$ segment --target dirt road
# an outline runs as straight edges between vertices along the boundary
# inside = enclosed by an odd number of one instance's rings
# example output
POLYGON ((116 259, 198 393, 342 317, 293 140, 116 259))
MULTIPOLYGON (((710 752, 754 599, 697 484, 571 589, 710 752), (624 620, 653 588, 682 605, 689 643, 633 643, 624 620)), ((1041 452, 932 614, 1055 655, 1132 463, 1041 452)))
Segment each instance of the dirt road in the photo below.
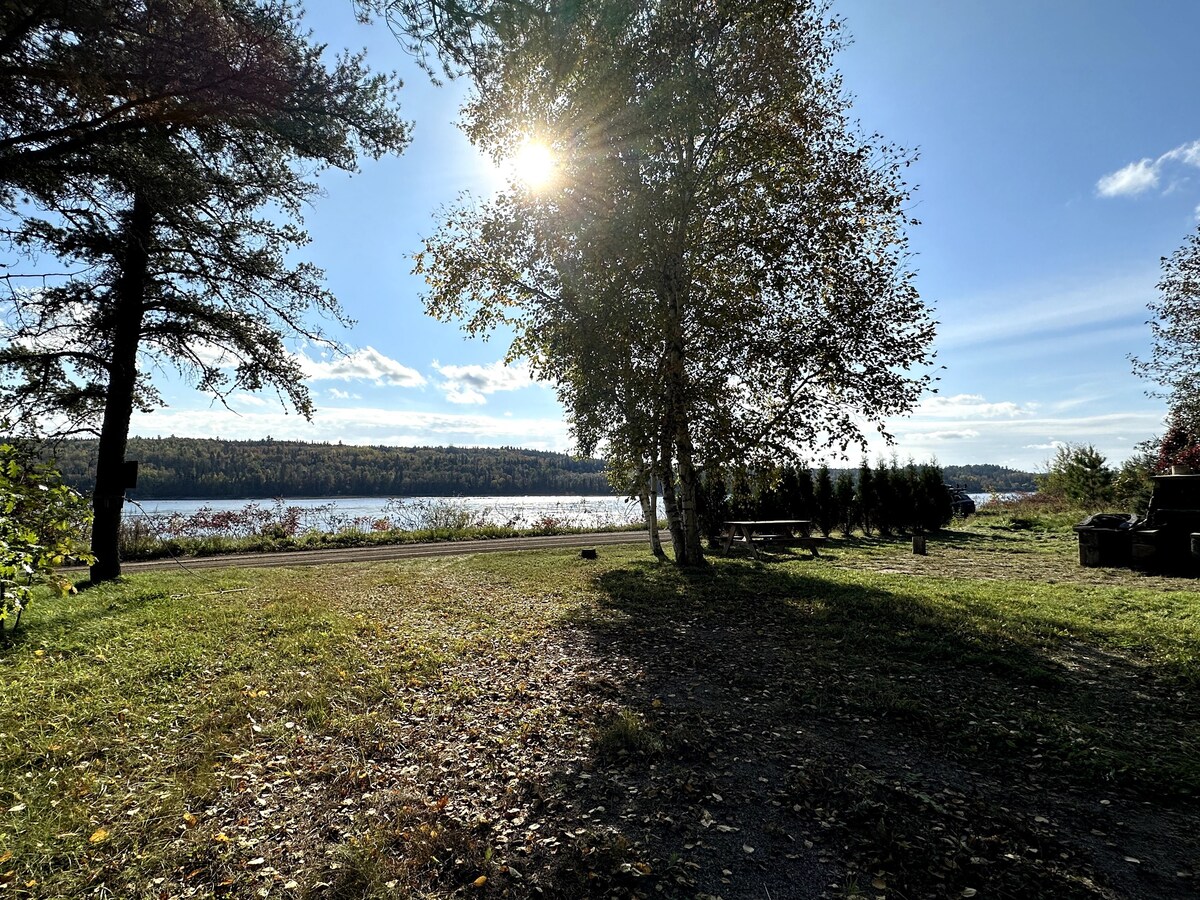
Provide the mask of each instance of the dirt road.
MULTIPOLYGON (((370 562, 396 559, 489 552, 531 550, 554 548, 589 547, 646 542, 645 532, 612 532, 428 543, 420 543, 262 553, 242 553, 202 557, 166 558, 147 561, 122 562, 122 574, 130 574, 147 570, 183 567, 188 568, 309 566, 357 562, 370 562)), ((664 541, 669 541, 669 536, 664 534, 664 541)))

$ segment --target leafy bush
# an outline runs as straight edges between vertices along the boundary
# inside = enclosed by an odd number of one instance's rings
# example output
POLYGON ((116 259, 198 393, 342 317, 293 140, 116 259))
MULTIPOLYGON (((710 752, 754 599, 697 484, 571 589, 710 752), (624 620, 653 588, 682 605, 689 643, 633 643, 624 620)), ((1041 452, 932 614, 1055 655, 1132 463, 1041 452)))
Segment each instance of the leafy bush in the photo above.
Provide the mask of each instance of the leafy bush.
POLYGON ((1039 491, 1047 495, 1062 497, 1093 511, 1113 501, 1114 472, 1106 466, 1106 459, 1091 445, 1065 444, 1059 448, 1046 474, 1038 478, 1039 491))
POLYGON ((1117 472, 1113 482, 1113 499, 1121 507, 1140 516, 1147 513, 1153 489, 1152 477, 1156 471, 1156 453, 1144 445, 1139 445, 1139 453, 1125 461, 1117 472))
POLYGON ((1168 429, 1162 440, 1159 449, 1156 468, 1159 473, 1166 473, 1173 467, 1182 467, 1200 472, 1200 437, 1187 426, 1180 415, 1174 414, 1171 418, 1168 429))
POLYGON ((64 593, 74 591, 71 583, 55 579, 55 569, 69 561, 91 562, 82 542, 92 521, 88 500, 62 482, 59 473, 51 466, 34 461, 30 455, 12 444, 0 444, 0 633, 17 629, 37 584, 49 584, 64 593))

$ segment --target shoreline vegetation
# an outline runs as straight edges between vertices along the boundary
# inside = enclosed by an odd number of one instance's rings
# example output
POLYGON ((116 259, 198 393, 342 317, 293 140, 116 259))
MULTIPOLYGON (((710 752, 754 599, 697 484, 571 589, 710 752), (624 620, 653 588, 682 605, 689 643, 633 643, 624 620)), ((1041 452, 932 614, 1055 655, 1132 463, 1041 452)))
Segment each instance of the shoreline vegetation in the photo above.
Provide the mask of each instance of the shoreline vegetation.
MULTIPOLYGON (((192 514, 148 514, 125 517, 121 528, 121 555, 128 562, 175 557, 183 558, 253 552, 278 552, 436 542, 487 540, 522 537, 643 530, 645 525, 613 515, 609 520, 597 519, 594 509, 578 516, 568 506, 552 514, 530 517, 514 516, 502 522, 492 521, 488 507, 469 506, 451 498, 427 498, 411 503, 399 499, 389 501, 378 516, 352 517, 339 514, 335 503, 305 508, 289 505, 282 499, 265 506, 253 502, 233 511, 204 507, 192 514)), ((998 498, 980 507, 971 520, 997 529, 1043 532, 1068 529, 1084 515, 1069 503, 1038 495, 998 498)), ((863 536, 861 530, 842 537, 863 536)))
POLYGON ((254 502, 234 510, 216 510, 206 506, 191 514, 145 514, 123 518, 120 539, 122 560, 130 561, 254 552, 275 552, 454 541, 488 540, 506 538, 639 530, 645 527, 614 514, 608 518, 598 517, 594 509, 564 507, 551 513, 507 516, 504 521, 494 521, 489 507, 471 506, 451 498, 424 498, 414 501, 390 499, 376 516, 349 516, 339 513, 335 502, 314 507, 298 507, 281 499, 265 506, 254 502))
MULTIPOLYGON (((130 439, 126 457, 139 462, 137 497, 141 499, 231 499, 265 497, 298 498, 563 495, 613 496, 602 459, 578 459, 566 454, 518 448, 422 447, 368 446, 271 440, 240 441, 168 437, 130 439)), ((971 493, 1004 493, 1036 490, 1035 475, 995 465, 942 466, 946 482, 971 493)), ((62 441, 44 449, 44 456, 54 459, 66 483, 85 493, 92 490, 97 441, 80 439, 62 441)))
POLYGON ((930 539, 928 556, 914 555, 904 537, 833 536, 820 556, 772 548, 762 560, 713 554, 703 578, 654 561, 639 547, 606 547, 594 561, 571 549, 325 566, 140 573, 63 598, 40 598, 2 658, 10 699, 0 716, 5 882, 13 897, 184 896, 347 898, 499 896, 522 897, 949 897, 1195 897, 1200 743, 1200 598, 1196 580, 1078 567, 1072 525, 1083 512, 1044 497, 990 504, 930 539))

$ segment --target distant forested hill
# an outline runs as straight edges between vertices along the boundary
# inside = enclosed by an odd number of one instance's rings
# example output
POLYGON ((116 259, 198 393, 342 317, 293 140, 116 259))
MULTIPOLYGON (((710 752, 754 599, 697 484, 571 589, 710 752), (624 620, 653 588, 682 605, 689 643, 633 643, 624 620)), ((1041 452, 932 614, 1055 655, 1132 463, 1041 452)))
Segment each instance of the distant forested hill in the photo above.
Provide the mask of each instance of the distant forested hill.
MULTIPOLYGON (((564 454, 515 448, 353 446, 291 441, 232 441, 168 437, 164 438, 131 438, 126 457, 139 461, 139 480, 134 496, 143 499, 277 497, 400 496, 610 495, 602 460, 578 460, 564 454)), ((1034 475, 995 465, 943 466, 944 481, 973 493, 1035 490, 1034 475)), ((67 483, 87 492, 93 487, 96 440, 74 440, 57 445, 54 455, 67 483)))
POLYGON ((1036 490, 1035 477, 1033 473, 1023 472, 996 465, 983 464, 960 466, 943 466, 943 476, 946 483, 956 487, 960 487, 970 493, 978 493, 1032 491, 1036 490))
MULTIPOLYGON (((535 495, 602 495, 611 493, 601 460, 578 460, 564 454, 514 448, 349 446, 289 441, 231 441, 171 438, 130 438, 127 458, 140 461, 136 499, 273 497, 535 495)), ((58 444, 53 454, 66 482, 84 491, 93 488, 96 440, 77 440, 58 444)))

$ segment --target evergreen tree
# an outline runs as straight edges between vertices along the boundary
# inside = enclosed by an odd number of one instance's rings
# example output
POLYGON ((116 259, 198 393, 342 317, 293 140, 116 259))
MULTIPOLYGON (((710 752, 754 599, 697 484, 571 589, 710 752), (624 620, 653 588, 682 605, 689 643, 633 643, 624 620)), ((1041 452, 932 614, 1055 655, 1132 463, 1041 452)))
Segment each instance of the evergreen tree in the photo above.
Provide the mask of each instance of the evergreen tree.
POLYGON ((376 156, 404 148, 408 130, 394 109, 395 81, 368 73, 359 56, 346 55, 328 67, 301 27, 299 11, 286 2, 160 0, 154 4, 119 2, 40 5, 33 15, 57 11, 23 32, 6 19, 0 62, 24 72, 22 106, 0 103, 0 127, 10 143, 0 145, 0 189, 37 201, 21 211, 12 239, 21 250, 54 257, 79 274, 4 298, 7 345, 0 353, 7 404, 31 432, 57 421, 99 433, 94 496, 92 580, 107 580, 120 574, 117 539, 124 494, 123 466, 132 412, 161 404, 149 380, 147 358, 176 368, 218 399, 236 390, 272 389, 305 416, 313 412, 303 373, 285 338, 331 343, 313 318, 347 321, 313 265, 290 259, 308 238, 298 225, 302 209, 319 190, 311 174, 329 166, 353 171, 360 153, 376 156), (26 129, 34 115, 44 128, 32 137, 26 129))
POLYGON ((952 496, 945 484, 941 468, 934 464, 920 465, 917 471, 917 479, 914 489, 917 518, 917 527, 923 532, 936 532, 946 527, 951 521, 953 517, 952 496))
POLYGON ((837 526, 845 537, 849 537, 852 533, 859 517, 855 502, 855 486, 853 477, 847 470, 838 474, 834 487, 834 500, 838 513, 838 521, 837 526))
POLYGON ((822 535, 828 539, 840 518, 829 466, 823 463, 818 469, 815 480, 814 503, 816 512, 815 521, 822 535))
POLYGON ((911 461, 902 467, 894 455, 889 465, 889 481, 892 491, 892 507, 891 518, 898 533, 912 532, 916 525, 914 497, 914 485, 916 478, 916 465, 911 461))
POLYGON ((868 460, 864 457, 859 466, 856 488, 856 503, 859 513, 859 523, 865 535, 870 536, 873 530, 877 527, 878 511, 878 498, 874 474, 871 469, 868 460))
POLYGON ((1114 473, 1106 464, 1105 457, 1091 445, 1078 445, 1068 444, 1059 448, 1047 474, 1039 478, 1039 490, 1049 495, 1063 497, 1090 509, 1097 509, 1112 501, 1114 473))
POLYGON ((874 494, 875 498, 874 513, 875 525, 882 537, 890 537, 902 526, 896 517, 897 495, 897 487, 895 483, 895 470, 891 468, 885 460, 880 459, 877 462, 874 474, 874 494))

